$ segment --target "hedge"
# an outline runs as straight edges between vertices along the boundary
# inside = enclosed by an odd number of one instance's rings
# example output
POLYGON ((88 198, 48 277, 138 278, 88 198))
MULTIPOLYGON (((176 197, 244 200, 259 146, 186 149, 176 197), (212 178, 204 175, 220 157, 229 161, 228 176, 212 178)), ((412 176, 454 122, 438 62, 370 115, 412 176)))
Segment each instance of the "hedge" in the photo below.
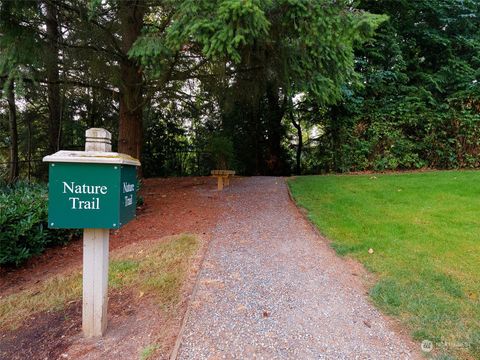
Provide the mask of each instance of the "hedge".
POLYGON ((48 247, 65 244, 77 234, 77 231, 71 230, 62 230, 48 229, 47 225, 48 215, 48 194, 46 184, 30 184, 21 182, 11 186, 4 186, 0 187, 0 266, 18 266, 34 255, 40 254, 48 247))

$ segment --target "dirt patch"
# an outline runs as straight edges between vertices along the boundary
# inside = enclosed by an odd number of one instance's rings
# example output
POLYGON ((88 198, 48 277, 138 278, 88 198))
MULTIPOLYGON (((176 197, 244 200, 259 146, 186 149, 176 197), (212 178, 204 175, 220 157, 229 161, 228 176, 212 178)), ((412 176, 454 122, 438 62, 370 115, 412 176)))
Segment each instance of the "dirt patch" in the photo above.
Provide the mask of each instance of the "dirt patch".
POLYGON ((106 335, 101 339, 83 339, 81 331, 81 301, 75 301, 60 311, 38 313, 29 319, 16 331, 4 333, 0 339, 1 359, 19 360, 24 359, 37 360, 67 358, 73 359, 124 358, 127 353, 127 358, 135 358, 142 348, 154 343, 158 344, 160 350, 168 350, 171 339, 167 338, 158 339, 158 334, 164 330, 165 326, 172 325, 173 319, 165 317, 158 308, 152 298, 139 298, 135 290, 129 289, 125 291, 114 291, 109 296, 109 325, 106 335))
POLYGON ((109 324, 106 335, 100 339, 87 339, 83 338, 80 331, 73 337, 73 341, 63 350, 63 358, 70 359, 137 359, 142 350, 152 345, 157 346, 159 354, 162 358, 166 358, 171 347, 171 333, 170 329, 175 323, 175 319, 159 309, 154 298, 139 298, 135 289, 112 296, 109 305, 109 324))
MULTIPOLYGON (((81 301, 69 303, 64 310, 39 313, 26 320, 21 327, 14 331, 4 332, 0 336, 0 359, 7 359, 137 359, 146 348, 155 349, 155 358, 166 359, 173 348, 202 259, 216 223, 222 212, 223 199, 227 192, 217 193, 215 178, 182 178, 177 179, 147 179, 141 192, 145 199, 145 206, 136 219, 118 231, 112 232, 110 246, 112 258, 122 257, 130 252, 143 252, 147 254, 151 246, 170 239, 170 235, 185 233, 195 234, 201 239, 200 249, 192 262, 178 302, 165 308, 160 306, 155 298, 146 295, 134 288, 113 291, 109 293, 108 330, 102 339, 83 339, 81 331, 81 301)), ((64 247, 52 249, 32 260, 21 269, 0 271, 0 297, 32 287, 50 277, 80 270, 82 258, 82 241, 75 241, 64 247)))
POLYGON ((26 320, 22 327, 16 331, 3 333, 0 339, 0 358, 3 359, 19 360, 24 359, 56 359, 60 357, 64 350, 72 342, 72 338, 81 331, 81 303, 78 301, 71 304, 65 309, 61 311, 40 313, 26 320))

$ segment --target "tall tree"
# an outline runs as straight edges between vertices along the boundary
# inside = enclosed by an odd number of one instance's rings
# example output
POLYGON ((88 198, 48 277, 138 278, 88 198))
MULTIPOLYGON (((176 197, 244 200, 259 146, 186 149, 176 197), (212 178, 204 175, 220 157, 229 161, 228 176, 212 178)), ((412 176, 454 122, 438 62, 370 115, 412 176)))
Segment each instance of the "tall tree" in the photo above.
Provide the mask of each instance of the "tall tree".
POLYGON ((122 39, 121 46, 124 53, 120 63, 120 97, 119 120, 119 138, 118 147, 119 151, 131 155, 136 158, 140 158, 142 150, 143 140, 143 110, 144 104, 143 99, 144 81, 142 75, 142 69, 136 59, 129 58, 128 54, 136 40, 140 37, 144 22, 143 20, 146 10, 146 5, 145 1, 139 0, 129 0, 127 1, 120 1, 118 7, 118 14, 120 22, 120 32, 122 39))
POLYGON ((20 171, 19 160, 19 145, 18 128, 15 84, 19 85, 32 79, 32 69, 39 63, 37 56, 39 48, 36 43, 38 39, 30 28, 21 24, 20 18, 24 18, 35 17, 36 8, 35 4, 18 1, 8 1, 6 2, 0 2, 0 83, 4 91, 2 94, 6 97, 9 111, 9 162, 10 164, 8 181, 13 182, 17 180, 20 171))
POLYGON ((46 75, 48 94, 48 102, 49 112, 48 116, 49 122, 48 130, 49 138, 49 152, 53 153, 59 150, 61 146, 61 111, 59 64, 59 42, 60 38, 58 16, 58 9, 56 4, 50 1, 45 1, 43 5, 45 9, 46 37, 45 56, 46 75))
POLYGON ((10 164, 8 182, 13 183, 18 180, 19 174, 19 165, 18 142, 17 113, 15 99, 15 92, 13 80, 8 87, 7 92, 7 97, 9 113, 9 121, 10 143, 10 159, 9 157, 10 164))
POLYGON ((224 118, 234 121, 232 135, 237 131, 239 122, 250 128, 256 127, 258 133, 250 138, 256 143, 248 145, 255 153, 253 157, 246 149, 245 140, 241 140, 239 153, 249 157, 258 159, 254 169, 250 168, 248 172, 257 174, 260 168, 266 174, 276 175, 286 173, 289 167, 284 147, 282 143, 285 138, 284 120, 288 106, 295 95, 306 92, 319 103, 324 105, 333 103, 341 98, 341 86, 347 82, 355 80, 353 47, 369 39, 378 25, 387 18, 352 9, 349 2, 343 1, 332 3, 299 1, 276 1, 272 3, 263 3, 262 9, 269 23, 268 31, 242 47, 241 60, 235 67, 236 71, 229 89, 230 99, 224 109, 227 113, 224 118))

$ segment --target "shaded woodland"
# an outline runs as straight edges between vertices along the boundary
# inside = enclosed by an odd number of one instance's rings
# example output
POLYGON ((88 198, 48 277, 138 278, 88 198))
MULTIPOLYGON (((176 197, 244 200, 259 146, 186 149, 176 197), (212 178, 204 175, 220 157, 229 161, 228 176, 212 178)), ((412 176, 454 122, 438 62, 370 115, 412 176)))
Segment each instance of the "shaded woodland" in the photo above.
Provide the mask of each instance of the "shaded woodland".
POLYGON ((10 183, 20 179, 46 179, 46 167, 40 162, 43 156, 61 149, 83 149, 85 130, 90 127, 104 127, 113 133, 114 149, 141 159, 143 176, 206 175, 219 161, 241 174, 280 175, 314 173, 431 168, 476 168, 480 166, 480 1, 433 0, 403 1, 215 0, 78 0, 2 0, 0 6, 0 177, 10 183))

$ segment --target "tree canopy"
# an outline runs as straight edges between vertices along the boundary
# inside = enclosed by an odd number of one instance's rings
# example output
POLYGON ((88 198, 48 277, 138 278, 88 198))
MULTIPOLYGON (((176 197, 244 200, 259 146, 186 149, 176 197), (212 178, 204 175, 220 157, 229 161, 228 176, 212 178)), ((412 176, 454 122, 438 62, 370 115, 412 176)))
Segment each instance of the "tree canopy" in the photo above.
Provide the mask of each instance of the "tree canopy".
POLYGON ((229 166, 244 174, 283 174, 329 171, 373 170, 430 167, 479 167, 479 122, 480 5, 475 1, 401 1, 251 0, 79 0, 42 0, 36 1, 0 0, 0 77, 3 100, 0 104, 0 130, 3 134, 0 149, 1 173, 9 182, 24 176, 45 177, 45 169, 38 160, 44 155, 62 148, 82 148, 84 129, 91 127, 105 127, 114 134, 114 146, 120 151, 142 159, 144 176, 205 174, 217 165, 218 154, 228 153, 229 166))

